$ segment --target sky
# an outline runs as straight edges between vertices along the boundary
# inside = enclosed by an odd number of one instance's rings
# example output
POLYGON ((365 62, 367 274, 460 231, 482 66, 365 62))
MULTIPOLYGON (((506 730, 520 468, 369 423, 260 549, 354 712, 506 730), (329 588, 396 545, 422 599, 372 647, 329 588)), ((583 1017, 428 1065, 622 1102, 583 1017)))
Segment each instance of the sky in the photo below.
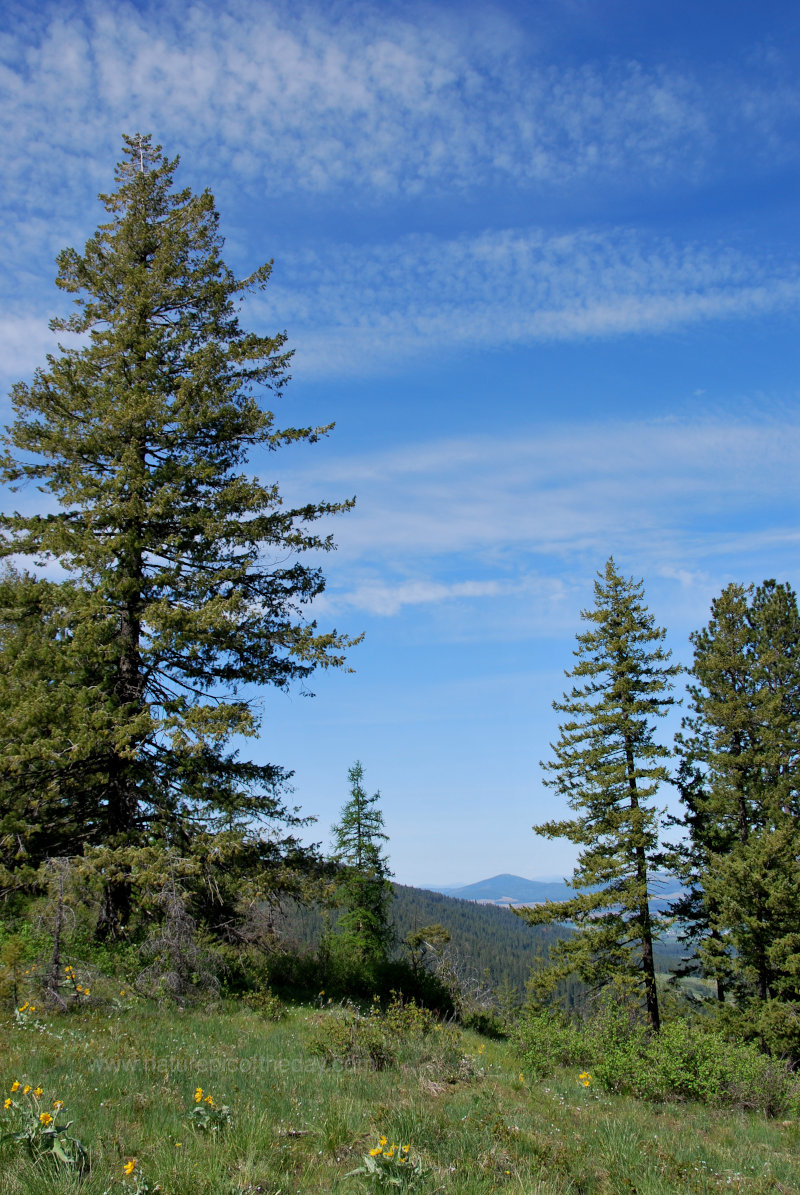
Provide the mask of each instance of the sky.
MULTIPOLYGON (((292 802, 318 819, 307 836, 324 844, 348 794, 347 769, 361 759, 369 792, 380 789, 391 866, 399 883, 457 887, 504 871, 534 878, 570 874, 575 847, 535 836, 531 825, 566 813, 541 778, 560 719, 554 710, 597 573, 612 554, 621 572, 644 580, 646 600, 680 663, 691 663, 689 633, 707 623, 711 599, 729 582, 798 581, 800 418, 800 249, 797 238, 800 167, 800 6, 773 0, 530 0, 526 4, 298 2, 12 3, 0 24, 0 255, 0 422, 10 418, 9 386, 31 374, 55 344, 47 322, 69 303, 53 284, 57 251, 84 244, 104 215, 96 193, 111 189, 123 133, 148 132, 180 161, 179 182, 216 195, 228 264, 242 275, 273 258, 270 287, 247 305, 243 321, 265 335, 285 329, 295 353, 290 384, 276 410, 278 424, 336 423, 327 440, 253 460, 253 470, 278 482, 287 501, 358 499, 332 527, 339 547, 322 561, 329 585, 313 611, 321 627, 365 636, 349 657, 353 672, 327 671, 312 684, 315 695, 264 693, 262 736, 246 752, 294 770, 292 802)), ((660 728, 668 744, 680 714, 660 728)), ((674 792, 664 789, 659 804, 675 809, 674 792)))

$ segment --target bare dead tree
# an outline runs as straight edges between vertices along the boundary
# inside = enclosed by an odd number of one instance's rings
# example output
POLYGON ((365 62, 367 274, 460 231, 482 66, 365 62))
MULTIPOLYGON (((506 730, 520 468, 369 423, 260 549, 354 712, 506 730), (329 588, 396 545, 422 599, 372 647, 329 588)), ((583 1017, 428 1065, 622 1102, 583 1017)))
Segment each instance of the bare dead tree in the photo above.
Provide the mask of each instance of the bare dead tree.
POLYGON ((216 974, 217 962, 212 953, 198 944, 196 923, 189 913, 187 894, 178 888, 174 871, 171 867, 170 876, 156 899, 163 912, 163 921, 141 947, 142 958, 149 961, 135 981, 136 989, 146 995, 165 997, 181 1004, 189 1000, 216 995, 220 989, 216 974))

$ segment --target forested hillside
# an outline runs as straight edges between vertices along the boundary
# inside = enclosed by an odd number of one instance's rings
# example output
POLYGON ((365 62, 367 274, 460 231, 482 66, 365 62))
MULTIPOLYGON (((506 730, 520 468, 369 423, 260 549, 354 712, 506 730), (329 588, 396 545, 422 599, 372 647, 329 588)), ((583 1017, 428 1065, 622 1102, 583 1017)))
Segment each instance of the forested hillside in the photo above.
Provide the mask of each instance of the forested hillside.
MULTIPOLYGON (((493 987, 506 983, 523 992, 532 967, 539 958, 545 957, 553 943, 568 936, 568 931, 560 926, 530 926, 505 908, 458 899, 424 889, 395 884, 390 914, 395 940, 395 953, 403 953, 402 943, 409 933, 424 926, 439 924, 449 931, 451 938, 448 949, 459 971, 466 977, 488 980, 493 987)), ((323 930, 323 913, 320 907, 304 905, 289 900, 278 916, 277 925, 281 933, 302 947, 311 948, 318 946, 323 930)), ((656 946, 657 967, 662 972, 672 969, 681 953, 674 940, 656 946)))

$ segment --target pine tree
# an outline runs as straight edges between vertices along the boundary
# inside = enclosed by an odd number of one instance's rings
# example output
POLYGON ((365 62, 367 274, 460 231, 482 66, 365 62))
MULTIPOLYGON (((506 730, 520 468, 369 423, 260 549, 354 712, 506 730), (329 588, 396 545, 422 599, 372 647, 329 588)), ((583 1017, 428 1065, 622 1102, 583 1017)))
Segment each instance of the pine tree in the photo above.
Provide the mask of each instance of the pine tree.
MULTIPOLYGON (((241 329, 237 309, 247 293, 266 287, 270 264, 239 280, 224 263, 213 197, 174 188, 175 167, 146 136, 126 137, 115 192, 100 197, 109 215, 80 253, 70 248, 59 254, 57 285, 75 297, 75 314, 50 326, 82 336, 79 348, 59 347, 29 384, 18 383, 11 392, 16 419, 8 429, 1 475, 14 485, 33 480, 46 497, 43 514, 3 516, 3 554, 59 563, 67 575, 69 652, 83 670, 84 732, 57 760, 48 759, 46 726, 42 728, 35 771, 49 770, 47 786, 65 793, 77 776, 85 780, 86 830, 81 837, 64 833, 59 853, 72 854, 93 843, 120 850, 140 841, 161 841, 184 853, 197 835, 220 829, 258 836, 270 822, 292 822, 280 792, 286 776, 281 767, 244 762, 228 746, 232 737, 255 736, 259 725, 252 692, 305 680, 315 668, 341 665, 349 639, 303 618, 301 609, 325 588, 321 570, 299 563, 298 553, 333 547, 330 537, 314 532, 315 521, 348 508, 350 502, 284 506, 276 485, 244 472, 250 451, 315 440, 330 428, 290 427, 279 431, 261 399, 266 391, 279 395, 288 379, 285 335, 264 336, 241 329)), ((125 883, 110 884, 100 929, 116 933, 127 917, 125 883)))
POLYGON ((357 961, 373 964, 386 958, 391 941, 389 926, 389 912, 393 892, 387 860, 383 852, 382 843, 388 841, 381 812, 378 806, 380 791, 368 796, 363 784, 363 766, 358 760, 349 770, 350 798, 342 809, 340 819, 333 827, 335 849, 334 858, 339 870, 336 886, 336 902, 345 910, 338 921, 340 943, 346 954, 357 961))
POLYGON ((690 880, 689 898, 675 910, 687 925, 687 937, 697 940, 702 971, 716 980, 720 997, 730 989, 738 999, 800 999, 800 938, 795 930, 800 918, 800 834, 798 818, 800 811, 800 622, 795 595, 789 586, 769 580, 758 588, 729 584, 712 604, 709 625, 690 636, 694 647, 689 711, 676 745, 682 762, 678 778, 685 814, 679 822, 687 832, 686 841, 675 848, 675 858, 685 880, 690 880))
POLYGON ((553 707, 568 717, 561 725, 559 741, 551 746, 555 757, 542 765, 548 775, 543 781, 565 799, 576 817, 535 826, 536 832, 550 838, 565 837, 582 848, 570 885, 583 891, 566 902, 551 902, 519 912, 529 923, 573 922, 576 932, 553 947, 550 965, 535 977, 537 985, 552 988, 572 971, 595 989, 617 976, 630 978, 643 996, 649 1022, 655 1031, 660 1025, 652 943, 661 925, 649 913, 650 875, 657 847, 658 813, 651 801, 668 775, 662 762, 670 753, 654 741, 655 722, 675 701, 669 694, 679 667, 669 663, 671 653, 663 647, 665 631, 657 627, 643 600, 643 583, 620 577, 612 557, 595 583, 595 607, 581 613, 591 628, 577 635, 576 666, 566 675, 579 681, 553 707))

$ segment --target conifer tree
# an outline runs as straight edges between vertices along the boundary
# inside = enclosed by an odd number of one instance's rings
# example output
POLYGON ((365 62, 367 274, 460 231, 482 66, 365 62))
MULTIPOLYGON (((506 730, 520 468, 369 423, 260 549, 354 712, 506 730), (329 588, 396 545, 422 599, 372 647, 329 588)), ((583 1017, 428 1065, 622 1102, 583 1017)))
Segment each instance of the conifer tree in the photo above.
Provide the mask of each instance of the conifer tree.
POLYGON ((651 870, 658 843, 658 812, 651 803, 660 785, 669 778, 663 761, 670 753, 654 741, 655 722, 675 702, 669 693, 680 666, 669 664, 670 652, 663 647, 665 631, 657 627, 643 600, 643 583, 619 575, 612 557, 595 583, 595 608, 581 612, 590 627, 577 635, 576 666, 565 675, 577 681, 553 707, 567 716, 553 749, 554 758, 542 765, 548 775, 543 782, 564 798, 576 816, 535 826, 536 832, 550 838, 565 837, 582 848, 570 885, 582 891, 566 902, 551 902, 518 912, 530 923, 573 922, 576 932, 553 947, 550 966, 533 977, 534 985, 552 990, 561 979, 576 971, 581 980, 595 989, 617 976, 629 978, 642 994, 650 1026, 657 1031, 660 1024, 652 944, 660 926, 649 909, 651 870))
MULTIPOLYGON (((262 396, 280 394, 288 378, 285 333, 267 337, 241 328, 237 311, 244 296, 267 286, 270 264, 239 280, 224 263, 213 197, 174 187, 176 166, 145 136, 126 137, 113 193, 100 197, 109 215, 80 253, 70 248, 59 254, 57 286, 74 296, 75 312, 50 326, 82 336, 78 348, 59 347, 29 384, 19 383, 11 391, 15 418, 8 430, 1 474, 8 483, 34 482, 44 494, 42 513, 4 515, 2 553, 58 563, 69 577, 69 652, 81 660, 92 698, 81 737, 53 764, 48 782, 62 792, 74 776, 91 777, 87 834, 61 843, 60 853, 72 854, 88 843, 121 850, 137 842, 164 842, 184 853, 197 834, 223 829, 254 835, 268 823, 292 821, 280 793, 286 775, 279 766, 249 764, 228 747, 232 737, 254 736, 260 723, 251 696, 256 689, 305 680, 315 668, 342 664, 347 637, 319 632, 301 609, 325 588, 321 570, 299 563, 298 553, 333 547, 330 536, 314 532, 315 522, 352 504, 314 501, 295 508, 284 506, 276 484, 246 473, 249 453, 299 442, 313 443, 330 428, 278 427, 262 396)), ((125 883, 110 884, 100 930, 115 933, 127 917, 125 883)), ((47 729, 42 730, 39 767, 45 767, 47 729)))
POLYGON ((368 796, 363 784, 363 765, 357 760, 349 770, 350 798, 342 808, 340 819, 333 827, 335 849, 334 859, 340 869, 336 888, 336 900, 345 910, 338 921, 340 942, 346 954, 360 962, 373 963, 386 959, 390 943, 389 912, 393 892, 387 860, 381 844, 388 841, 381 812, 378 806, 380 791, 368 796))
POLYGON ((687 936, 698 941, 702 970, 717 982, 719 996, 729 989, 739 1000, 800 999, 800 880, 796 863, 800 855, 800 623, 795 594, 789 586, 770 580, 755 589, 732 583, 713 601, 709 625, 690 636, 695 650, 689 690, 691 706, 676 744, 681 760, 678 780, 685 812, 680 822, 688 838, 674 849, 675 866, 689 886, 689 896, 674 910, 687 927, 687 936))

